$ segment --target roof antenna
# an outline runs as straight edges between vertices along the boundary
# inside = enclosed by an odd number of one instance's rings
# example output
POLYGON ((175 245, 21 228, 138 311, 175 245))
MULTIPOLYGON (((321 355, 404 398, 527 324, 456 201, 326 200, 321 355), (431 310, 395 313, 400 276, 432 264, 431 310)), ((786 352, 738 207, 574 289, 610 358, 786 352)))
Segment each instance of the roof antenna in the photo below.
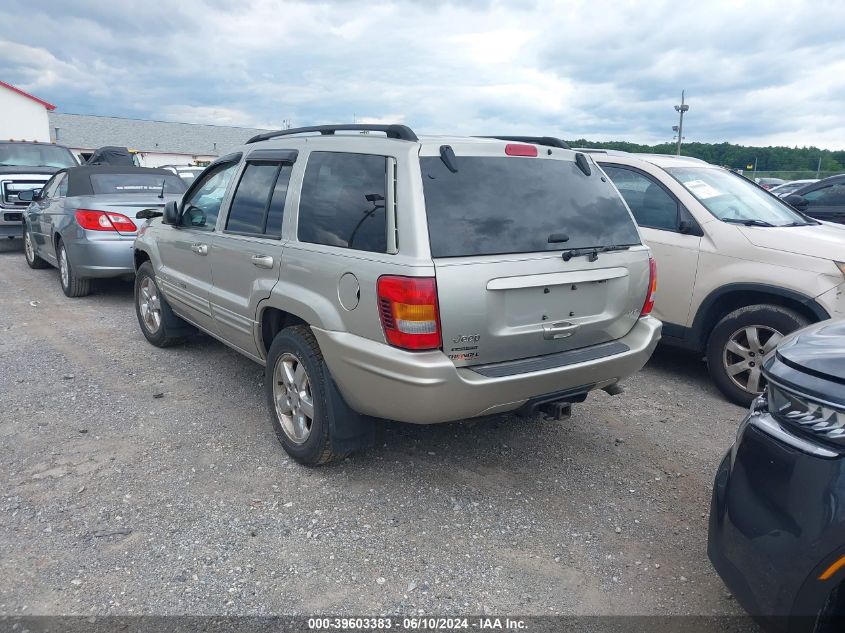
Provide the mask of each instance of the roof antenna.
POLYGON ((159 199, 164 199, 164 193, 165 189, 166 179, 163 179, 161 188, 160 192, 158 196, 159 199))

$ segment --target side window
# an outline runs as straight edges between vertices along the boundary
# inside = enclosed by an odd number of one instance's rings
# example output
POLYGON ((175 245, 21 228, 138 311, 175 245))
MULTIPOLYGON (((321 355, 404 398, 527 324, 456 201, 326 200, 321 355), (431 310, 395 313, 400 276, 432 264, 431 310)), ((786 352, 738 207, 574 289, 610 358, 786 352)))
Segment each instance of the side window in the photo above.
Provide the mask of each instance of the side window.
POLYGON ((825 206, 840 206, 845 205, 845 183, 838 183, 814 190, 805 194, 803 198, 808 201, 810 207, 825 206))
POLYGON ((236 190, 228 216, 225 229, 228 232, 258 235, 265 235, 280 239, 285 200, 291 171, 291 164, 267 163, 248 163, 236 190))
POLYGON ((189 198, 184 200, 180 225, 209 230, 214 230, 219 211, 229 183, 236 170, 238 163, 223 164, 206 175, 198 187, 192 191, 189 198))
POLYGON ((665 230, 677 231, 679 226, 679 203, 653 179, 638 172, 617 166, 601 165, 604 170, 619 190, 632 212, 639 226, 665 230))
POLYGON ((386 186, 386 157, 377 155, 325 152, 312 152, 307 163, 300 199, 298 225, 298 237, 300 241, 373 252, 386 252, 387 246, 385 206, 386 186))
POLYGON ((66 197, 68 189, 68 179, 65 174, 62 174, 60 178, 60 182, 57 193, 56 192, 56 197, 66 197))
POLYGON ((44 200, 54 198, 60 182, 66 177, 63 172, 52 177, 43 187, 40 199, 44 200))

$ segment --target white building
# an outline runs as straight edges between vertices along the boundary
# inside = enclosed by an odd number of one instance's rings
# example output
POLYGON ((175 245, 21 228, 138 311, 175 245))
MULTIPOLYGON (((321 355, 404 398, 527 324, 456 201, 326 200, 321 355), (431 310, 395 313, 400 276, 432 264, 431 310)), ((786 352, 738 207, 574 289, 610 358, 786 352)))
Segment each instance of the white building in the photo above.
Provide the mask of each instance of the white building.
POLYGON ((149 167, 168 165, 206 164, 242 144, 252 136, 268 131, 263 129, 183 123, 51 112, 49 118, 51 140, 68 147, 84 162, 95 149, 104 146, 117 146, 126 147, 135 154, 139 165, 149 167))
POLYGON ((55 106, 10 84, 0 81, 0 140, 9 140, 7 139, 50 142, 51 138, 48 115, 48 111, 54 110, 55 106))

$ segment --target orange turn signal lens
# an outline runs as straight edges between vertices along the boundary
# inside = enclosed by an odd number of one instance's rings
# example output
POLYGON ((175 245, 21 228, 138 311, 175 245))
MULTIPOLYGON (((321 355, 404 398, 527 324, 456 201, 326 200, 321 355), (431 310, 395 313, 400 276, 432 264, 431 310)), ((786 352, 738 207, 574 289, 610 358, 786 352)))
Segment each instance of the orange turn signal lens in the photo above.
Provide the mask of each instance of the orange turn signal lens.
POLYGON ((394 314, 397 319, 405 321, 434 321, 436 318, 435 306, 430 304, 417 305, 402 303, 394 303, 394 314))
POLYGON ((824 581, 829 579, 845 566, 845 556, 842 556, 826 569, 818 578, 819 580, 824 581))

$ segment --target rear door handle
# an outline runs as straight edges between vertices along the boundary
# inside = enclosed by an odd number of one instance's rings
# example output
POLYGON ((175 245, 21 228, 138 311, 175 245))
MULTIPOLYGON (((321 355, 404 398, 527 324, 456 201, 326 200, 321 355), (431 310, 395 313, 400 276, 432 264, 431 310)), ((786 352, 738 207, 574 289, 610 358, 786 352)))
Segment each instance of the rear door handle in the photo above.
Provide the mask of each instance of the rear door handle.
POLYGON ((553 340, 562 338, 566 338, 574 334, 576 330, 580 327, 579 325, 564 321, 543 326, 544 339, 549 340, 553 340))
POLYGON ((191 245, 191 250, 195 253, 202 256, 206 256, 208 253, 208 245, 200 243, 195 243, 191 245))
POLYGON ((257 267, 262 268, 268 269, 272 269, 274 264, 274 259, 270 256, 256 254, 251 257, 252 264, 257 267))

